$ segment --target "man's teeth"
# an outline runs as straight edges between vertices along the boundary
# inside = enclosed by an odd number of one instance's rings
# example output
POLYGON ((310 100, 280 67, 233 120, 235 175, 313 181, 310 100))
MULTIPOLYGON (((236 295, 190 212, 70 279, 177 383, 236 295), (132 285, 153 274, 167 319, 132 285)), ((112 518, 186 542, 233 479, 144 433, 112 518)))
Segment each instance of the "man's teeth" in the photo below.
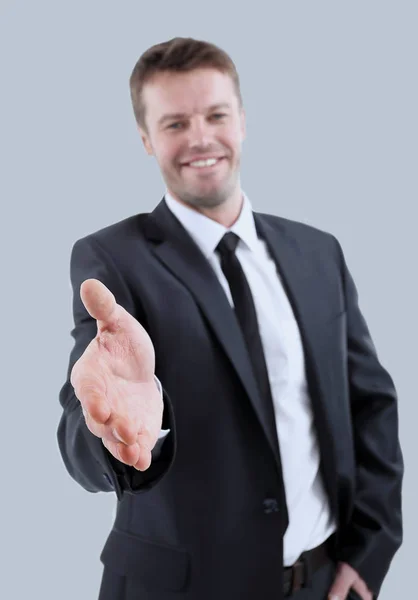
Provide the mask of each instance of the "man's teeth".
POLYGON ((211 166, 215 165, 218 161, 218 159, 212 158, 211 159, 194 161, 190 163, 189 162, 190 166, 195 167, 204 167, 211 166))

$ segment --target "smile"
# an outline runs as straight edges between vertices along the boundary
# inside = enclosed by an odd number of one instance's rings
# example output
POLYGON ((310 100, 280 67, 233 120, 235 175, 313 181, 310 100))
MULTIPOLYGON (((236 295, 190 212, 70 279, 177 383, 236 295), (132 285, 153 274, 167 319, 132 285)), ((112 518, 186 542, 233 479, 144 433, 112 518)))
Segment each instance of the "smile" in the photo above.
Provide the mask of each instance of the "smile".
POLYGON ((223 157, 219 158, 211 158, 203 160, 199 160, 184 164, 183 167, 188 167, 194 169, 200 169, 209 170, 213 168, 223 160, 223 157))

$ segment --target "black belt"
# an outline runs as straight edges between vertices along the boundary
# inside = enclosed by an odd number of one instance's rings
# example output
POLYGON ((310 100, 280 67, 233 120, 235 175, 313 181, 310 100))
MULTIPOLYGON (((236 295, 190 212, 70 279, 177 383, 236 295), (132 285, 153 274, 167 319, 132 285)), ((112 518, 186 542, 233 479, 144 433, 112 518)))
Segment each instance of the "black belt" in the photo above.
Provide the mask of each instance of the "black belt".
POLYGON ((311 550, 304 552, 292 566, 284 568, 283 579, 283 590, 284 596, 289 596, 303 588, 310 586, 312 577, 315 572, 331 560, 332 552, 332 546, 333 536, 319 546, 311 550))

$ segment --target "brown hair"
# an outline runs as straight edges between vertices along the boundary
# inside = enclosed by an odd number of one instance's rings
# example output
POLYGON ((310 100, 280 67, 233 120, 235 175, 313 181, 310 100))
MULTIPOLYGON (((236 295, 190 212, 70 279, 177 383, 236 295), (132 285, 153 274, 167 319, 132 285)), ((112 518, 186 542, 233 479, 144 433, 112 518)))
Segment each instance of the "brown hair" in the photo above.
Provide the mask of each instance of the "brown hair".
POLYGON ((152 78, 156 73, 167 72, 185 72, 200 68, 214 68, 224 73, 229 74, 232 79, 240 105, 242 105, 239 77, 234 63, 228 54, 217 46, 211 43, 190 38, 177 37, 168 41, 154 45, 144 52, 136 63, 129 80, 131 97, 135 119, 140 127, 146 130, 145 117, 145 108, 142 98, 142 91, 144 84, 152 78))

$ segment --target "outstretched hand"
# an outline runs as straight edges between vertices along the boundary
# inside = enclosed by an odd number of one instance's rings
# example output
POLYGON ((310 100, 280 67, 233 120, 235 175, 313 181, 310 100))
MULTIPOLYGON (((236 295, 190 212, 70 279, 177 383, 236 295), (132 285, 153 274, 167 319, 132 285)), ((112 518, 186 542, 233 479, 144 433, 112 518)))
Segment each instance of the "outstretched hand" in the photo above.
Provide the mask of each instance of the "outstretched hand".
POLYGON ((81 404, 87 426, 92 433, 102 439, 103 444, 115 458, 142 471, 147 469, 151 463, 151 452, 157 441, 161 429, 163 410, 163 403, 154 379, 155 353, 151 339, 140 323, 121 306, 117 304, 114 296, 104 284, 95 279, 88 279, 83 282, 80 288, 80 296, 87 311, 97 322, 97 334, 74 365, 71 372, 70 381, 81 404))

